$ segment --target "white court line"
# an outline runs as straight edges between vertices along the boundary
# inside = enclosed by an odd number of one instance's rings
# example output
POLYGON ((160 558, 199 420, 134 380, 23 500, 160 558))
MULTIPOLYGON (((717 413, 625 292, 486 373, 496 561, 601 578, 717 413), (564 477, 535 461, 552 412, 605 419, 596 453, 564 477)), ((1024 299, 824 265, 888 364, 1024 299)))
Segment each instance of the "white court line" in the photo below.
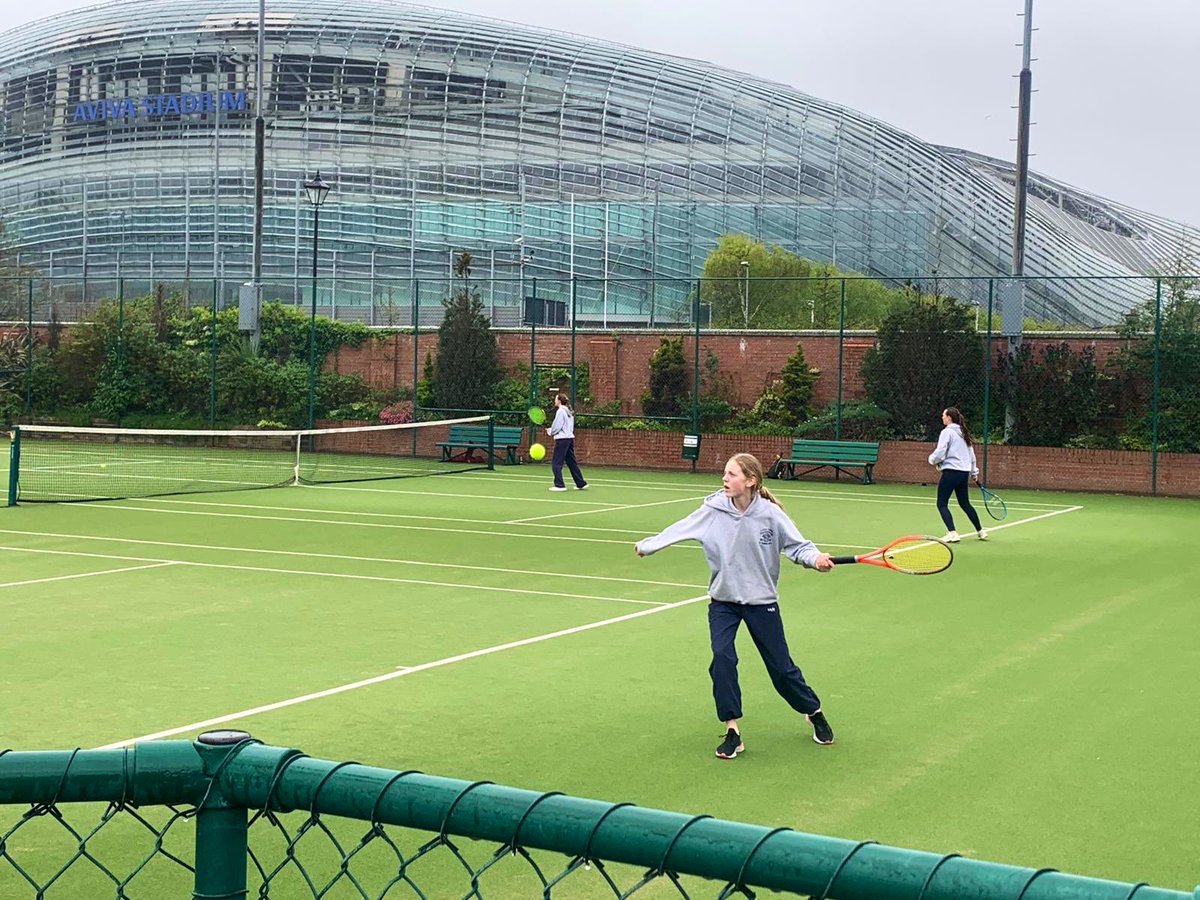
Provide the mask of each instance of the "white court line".
POLYGON ((95 541, 238 553, 274 555, 356 562, 364 562, 396 564, 533 576, 572 579, 609 581, 634 584, 697 589, 704 586, 683 583, 611 576, 515 569, 392 558, 349 555, 303 551, 284 550, 201 544, 79 534, 0 529, 0 533, 24 536, 61 538, 70 540, 95 541))
POLYGON ((153 560, 145 558, 37 548, 13 547, 0 546, 0 550, 9 551, 149 562, 158 562, 164 565, 172 565, 265 573, 299 575, 317 577, 452 588, 462 590, 475 590, 561 598, 597 600, 655 606, 663 606, 662 602, 608 596, 565 593, 487 585, 451 583, 384 576, 374 576, 344 573, 248 566, 180 560, 153 560))
POLYGON ((507 520, 501 523, 507 525, 535 523, 542 520, 607 512, 644 508, 683 502, 698 502, 703 500, 707 495, 696 497, 683 497, 648 503, 613 506, 597 509, 574 511, 529 518, 507 520))
MULTIPOLYGON (((34 579, 23 581, 0 583, 0 588, 23 586, 90 577, 150 569, 174 565, 173 561, 162 561, 149 564, 122 568, 75 574, 34 579)), ((1 549, 14 549, 12 548, 0 548, 1 549)))
POLYGON ((417 665, 328 689, 197 722, 107 744, 96 749, 116 749, 142 741, 149 741, 207 728, 342 693, 456 663, 595 629, 645 616, 652 615, 708 599, 706 594, 654 608, 497 645, 417 665))
MULTIPOLYGON (((984 529, 990 533, 1023 524, 1083 509, 1083 505, 1075 505, 1026 518, 1007 523, 989 526, 984 529)), ((966 532, 967 535, 977 535, 978 532, 966 532)))
MULTIPOLYGON (((74 504, 77 508, 90 508, 111 511, 115 510, 167 514, 218 517, 267 521, 406 530, 428 531, 461 535, 470 534, 491 537, 515 537, 546 541, 584 542, 623 545, 634 543, 628 540, 615 540, 599 538, 481 530, 461 528, 442 528, 384 523, 348 521, 289 516, 270 516, 185 510, 147 508, 142 506, 124 505, 115 501, 94 502, 81 502, 74 504)), ((851 549, 865 546, 861 544, 825 543, 820 546, 851 549)), ((581 527, 577 530, 588 530, 640 534, 645 536, 646 530, 634 532, 614 529, 587 529, 581 527)), ((252 505, 218 504, 224 506, 248 509, 259 509, 263 507, 252 505)), ((444 520, 429 516, 419 518, 425 521, 462 521, 457 519, 444 520)), ((488 520, 472 520, 477 524, 506 524, 492 522, 488 520)), ((565 530, 574 530, 572 525, 553 526, 565 530)), ((325 510, 325 514, 357 515, 325 510)), ((699 549, 698 545, 685 545, 685 549, 699 549)), ((534 523, 529 527, 549 527, 534 523)))

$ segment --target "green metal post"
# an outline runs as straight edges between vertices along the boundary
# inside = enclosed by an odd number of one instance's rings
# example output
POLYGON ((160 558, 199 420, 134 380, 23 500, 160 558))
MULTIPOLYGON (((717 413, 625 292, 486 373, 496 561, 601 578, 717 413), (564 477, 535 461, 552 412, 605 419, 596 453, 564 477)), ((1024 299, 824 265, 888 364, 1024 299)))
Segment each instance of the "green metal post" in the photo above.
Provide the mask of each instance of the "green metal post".
POLYGON ((307 427, 310 429, 314 427, 314 419, 316 366, 315 340, 318 281, 317 275, 318 259, 319 206, 314 204, 312 275, 312 293, 309 338, 309 369, 307 427))
POLYGON ((215 428, 218 341, 217 326, 218 282, 215 278, 212 287, 210 353, 210 401, 209 428, 215 428))
POLYGON ((26 415, 30 415, 32 411, 33 356, 33 279, 29 279, 27 291, 27 325, 26 348, 26 386, 25 409, 26 415))
POLYGON ((990 412, 990 370, 993 364, 992 343, 992 337, 993 333, 992 322, 994 291, 994 280, 989 278, 988 287, 987 327, 985 346, 983 430, 982 466, 981 473, 984 485, 988 483, 988 455, 990 412))
POLYGON ((842 278, 840 283, 839 328, 838 355, 838 371, 835 428, 835 440, 840 440, 841 436, 843 387, 843 362, 845 317, 846 279, 842 278))
MULTIPOLYGON (((193 899, 206 900, 243 898, 247 896, 248 816, 246 807, 229 799, 215 782, 196 811, 196 854, 193 899)), ((250 740, 250 735, 239 731, 215 731, 201 734, 194 746, 203 761, 206 775, 213 777, 220 772, 230 754, 250 740)))
POLYGON ((570 391, 570 405, 574 410, 576 398, 576 313, 577 291, 577 276, 572 276, 570 291, 571 303, 571 328, 570 351, 570 374, 571 378, 570 391))
POLYGON ((20 430, 19 426, 14 425, 10 434, 10 452, 9 465, 8 500, 7 505, 11 507, 17 505, 17 500, 19 477, 20 445, 20 430))
POLYGON ((495 438, 494 431, 495 423, 494 416, 489 416, 487 428, 488 429, 487 446, 487 468, 493 471, 495 467, 494 462, 495 438))
MULTIPOLYGON (((124 278, 118 278, 118 320, 117 343, 117 371, 123 379, 125 375, 125 367, 123 333, 124 311, 124 278)), ((120 427, 123 409, 118 407, 116 415, 116 425, 120 427)))
MULTIPOLYGON (((538 381, 536 365, 536 329, 537 307, 536 303, 531 307, 530 324, 530 385, 529 402, 530 408, 538 404, 538 381)), ((531 422, 528 426, 530 443, 535 440, 536 428, 531 422)), ((532 297, 536 301, 537 295, 537 280, 535 276, 532 280, 532 297)), ((522 297, 522 303, 527 302, 522 297)))
MULTIPOLYGON (((419 421, 419 413, 420 405, 418 396, 419 366, 419 303, 420 285, 419 280, 413 278, 412 287, 412 312, 413 346, 413 422, 419 421)), ((411 440, 411 453, 414 458, 417 454, 417 430, 413 428, 411 440)))
POLYGON ((1159 432, 1160 352, 1162 281, 1160 277, 1156 282, 1154 338, 1153 373, 1153 385, 1151 411, 1152 422, 1151 451, 1151 495, 1157 495, 1157 464, 1159 432))
MULTIPOLYGON (((699 434, 699 403, 700 381, 700 340, 701 282, 698 278, 693 314, 694 322, 694 353, 691 430, 693 434, 699 434)), ((696 471, 698 461, 694 458, 691 462, 692 473, 696 471)))

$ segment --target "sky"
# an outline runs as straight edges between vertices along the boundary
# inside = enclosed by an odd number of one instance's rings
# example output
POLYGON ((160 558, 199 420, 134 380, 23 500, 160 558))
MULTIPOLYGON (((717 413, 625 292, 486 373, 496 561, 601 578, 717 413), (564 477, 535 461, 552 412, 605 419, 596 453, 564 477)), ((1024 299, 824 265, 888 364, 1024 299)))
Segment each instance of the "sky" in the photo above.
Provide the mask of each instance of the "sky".
MULTIPOLYGON (((1017 79, 1020 70, 1023 0, 659 0, 439 0, 423 4, 558 30, 709 62, 784 84, 878 118, 929 142, 959 147, 1011 161, 1015 154, 1017 79)), ((1063 182, 1146 211, 1200 227, 1200 31, 1200 0, 1034 0, 1031 168, 1063 182)), ((0 0, 0 20, 7 29, 44 16, 96 4, 90 0, 41 0, 37 4, 0 0)), ((257 0, 246 0, 247 9, 257 12, 257 0)))

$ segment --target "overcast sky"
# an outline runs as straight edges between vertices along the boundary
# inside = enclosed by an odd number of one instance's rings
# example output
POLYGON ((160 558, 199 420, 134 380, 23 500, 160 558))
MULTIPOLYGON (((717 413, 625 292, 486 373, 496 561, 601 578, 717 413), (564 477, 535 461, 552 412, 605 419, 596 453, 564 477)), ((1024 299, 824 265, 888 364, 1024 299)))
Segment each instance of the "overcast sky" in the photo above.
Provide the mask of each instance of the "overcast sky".
MULTIPOLYGON (((1015 152, 1015 110, 1024 0, 673 0, 441 0, 425 4, 555 29, 711 62, 778 82, 870 114, 925 139, 1011 160, 1015 152)), ((1200 0, 1034 0, 1032 169, 1134 207, 1200 226, 1200 0)), ((12 27, 42 16, 96 4, 80 0, 0 1, 0 23, 12 27)), ((246 0, 247 10, 257 10, 256 0, 246 0)))

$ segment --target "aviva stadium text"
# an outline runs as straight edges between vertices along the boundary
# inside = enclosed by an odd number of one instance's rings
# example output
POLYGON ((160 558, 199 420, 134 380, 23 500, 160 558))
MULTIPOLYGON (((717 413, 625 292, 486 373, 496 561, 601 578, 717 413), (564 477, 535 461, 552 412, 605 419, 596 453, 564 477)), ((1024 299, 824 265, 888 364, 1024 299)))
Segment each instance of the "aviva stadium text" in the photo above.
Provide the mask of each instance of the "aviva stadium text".
POLYGON ((153 118, 204 113, 217 111, 219 101, 221 111, 245 111, 247 107, 246 95, 244 91, 224 91, 216 92, 161 94, 92 101, 77 102, 71 121, 76 122, 126 118, 153 118))

